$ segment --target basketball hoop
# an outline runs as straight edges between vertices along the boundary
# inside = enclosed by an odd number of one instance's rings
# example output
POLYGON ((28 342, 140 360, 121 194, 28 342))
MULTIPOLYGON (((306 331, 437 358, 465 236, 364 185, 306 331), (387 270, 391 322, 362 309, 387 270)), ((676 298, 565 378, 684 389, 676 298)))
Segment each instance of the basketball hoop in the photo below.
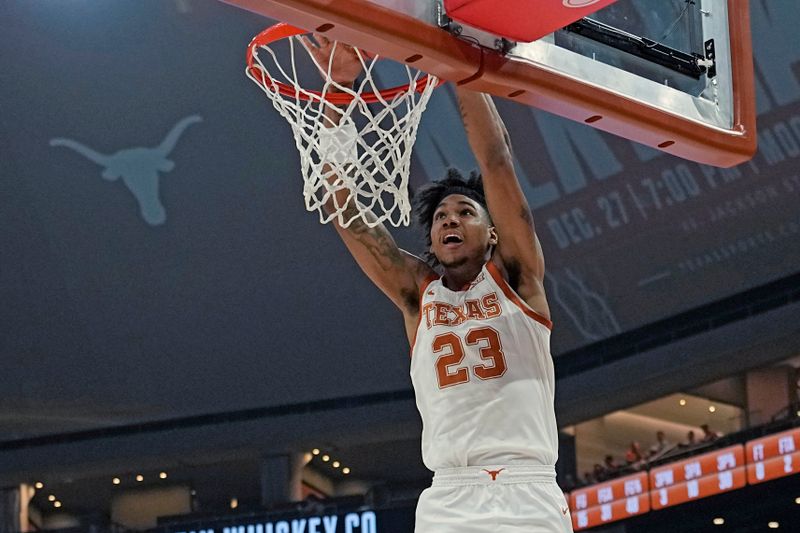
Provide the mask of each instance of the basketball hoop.
POLYGON ((328 66, 320 66, 311 54, 306 54, 323 75, 321 91, 302 88, 298 80, 299 73, 294 36, 310 32, 282 23, 267 29, 254 38, 248 47, 246 73, 264 92, 278 112, 290 123, 301 160, 301 168, 305 184, 303 192, 307 211, 319 211, 320 222, 327 223, 334 219, 345 228, 358 216, 371 227, 386 221, 394 226, 409 225, 411 209, 408 193, 411 151, 421 117, 434 88, 442 83, 439 79, 404 65, 404 77, 408 83, 381 90, 376 87, 375 66, 380 58, 356 49, 363 71, 363 79, 349 88, 330 79, 331 65, 336 52, 336 43, 328 66), (289 38, 288 66, 284 69, 270 44, 289 38), (335 193, 348 190, 347 200, 340 206, 335 193), (334 121, 324 113, 333 110, 340 120, 334 121), (261 50, 268 53, 263 62, 258 56, 261 50), (330 213, 323 208, 326 204, 334 206, 330 213))

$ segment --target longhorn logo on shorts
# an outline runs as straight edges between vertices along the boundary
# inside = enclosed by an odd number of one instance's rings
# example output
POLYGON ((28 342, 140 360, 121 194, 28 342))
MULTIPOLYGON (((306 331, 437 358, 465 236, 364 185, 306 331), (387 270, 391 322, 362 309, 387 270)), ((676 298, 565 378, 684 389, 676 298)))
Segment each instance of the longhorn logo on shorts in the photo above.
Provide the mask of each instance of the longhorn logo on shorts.
POLYGON ((487 474, 491 476, 492 481, 496 480, 498 474, 504 470, 506 468, 502 468, 498 470, 489 470, 483 469, 482 471, 487 473, 487 474))
POLYGON ((570 8, 581 8, 589 6, 596 3, 601 0, 563 0, 563 6, 570 8))

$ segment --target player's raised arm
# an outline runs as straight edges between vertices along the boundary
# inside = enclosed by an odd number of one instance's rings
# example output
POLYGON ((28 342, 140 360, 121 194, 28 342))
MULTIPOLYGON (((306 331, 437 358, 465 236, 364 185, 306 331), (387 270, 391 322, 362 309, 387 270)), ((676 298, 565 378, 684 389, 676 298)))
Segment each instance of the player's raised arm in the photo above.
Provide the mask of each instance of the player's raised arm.
MULTIPOLYGON (((357 263, 365 273, 401 310, 408 321, 415 322, 418 311, 418 287, 422 280, 432 273, 432 269, 420 259, 399 248, 391 235, 383 224, 373 225, 375 218, 368 225, 362 217, 374 217, 370 212, 360 214, 354 197, 345 188, 340 188, 324 207, 329 214, 335 211, 335 206, 345 206, 343 220, 353 219, 346 229, 341 226, 337 219, 333 220, 334 226, 357 263)), ((337 44, 334 51, 334 43, 323 36, 315 35, 313 40, 306 36, 300 37, 304 45, 320 66, 327 67, 333 53, 333 61, 330 65, 331 78, 340 85, 350 87, 363 68, 354 48, 341 43, 337 44)), ((331 107, 326 107, 323 126, 333 128, 339 125, 341 113, 331 107)), ((338 178, 334 175, 327 178, 333 183, 338 178)))
POLYGON ((493 260, 500 263, 510 284, 535 311, 549 319, 550 314, 543 287, 544 271, 544 261, 541 247, 535 232, 533 220, 527 201, 522 192, 515 173, 509 136, 498 112, 490 96, 456 87, 456 91, 467 137, 480 169, 489 212, 498 235, 498 242, 493 260))

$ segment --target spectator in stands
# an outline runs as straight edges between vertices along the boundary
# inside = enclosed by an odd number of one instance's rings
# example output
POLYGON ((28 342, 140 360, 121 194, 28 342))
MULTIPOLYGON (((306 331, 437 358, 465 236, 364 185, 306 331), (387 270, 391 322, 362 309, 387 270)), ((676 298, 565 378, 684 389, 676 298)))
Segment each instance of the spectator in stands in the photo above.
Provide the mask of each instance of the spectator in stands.
POLYGON ((620 467, 615 461, 612 455, 605 455, 603 466, 607 472, 611 472, 616 470, 620 467))
POLYGON ((628 450, 626 451, 625 458, 627 465, 636 465, 644 459, 639 442, 635 441, 632 441, 628 450))
POLYGON ((656 436, 656 442, 651 447, 649 451, 649 458, 657 457, 662 455, 672 448, 672 444, 667 441, 664 431, 657 431, 656 436))
POLYGON ((685 443, 681 443, 680 446, 686 448, 690 448, 695 446, 698 444, 694 430, 690 430, 687 434, 687 440, 685 443))
POLYGON ((609 478, 606 471, 601 464, 595 463, 593 469, 592 475, 595 481, 596 482, 600 482, 605 481, 609 478))
POLYGON ((720 435, 716 432, 711 430, 708 424, 702 424, 701 428, 704 434, 701 440, 702 443, 712 442, 719 438, 720 435))

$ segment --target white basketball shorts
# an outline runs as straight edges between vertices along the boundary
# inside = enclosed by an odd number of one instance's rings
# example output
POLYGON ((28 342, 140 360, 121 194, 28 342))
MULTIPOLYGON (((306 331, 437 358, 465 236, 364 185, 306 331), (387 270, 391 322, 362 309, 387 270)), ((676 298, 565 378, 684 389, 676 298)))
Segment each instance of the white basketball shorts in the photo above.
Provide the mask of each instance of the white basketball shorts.
POLYGON ((555 473, 552 467, 537 465, 516 465, 471 467, 444 469, 436 472, 431 486, 422 493, 417 504, 415 533, 572 533, 571 517, 565 497, 555 481, 555 473))

